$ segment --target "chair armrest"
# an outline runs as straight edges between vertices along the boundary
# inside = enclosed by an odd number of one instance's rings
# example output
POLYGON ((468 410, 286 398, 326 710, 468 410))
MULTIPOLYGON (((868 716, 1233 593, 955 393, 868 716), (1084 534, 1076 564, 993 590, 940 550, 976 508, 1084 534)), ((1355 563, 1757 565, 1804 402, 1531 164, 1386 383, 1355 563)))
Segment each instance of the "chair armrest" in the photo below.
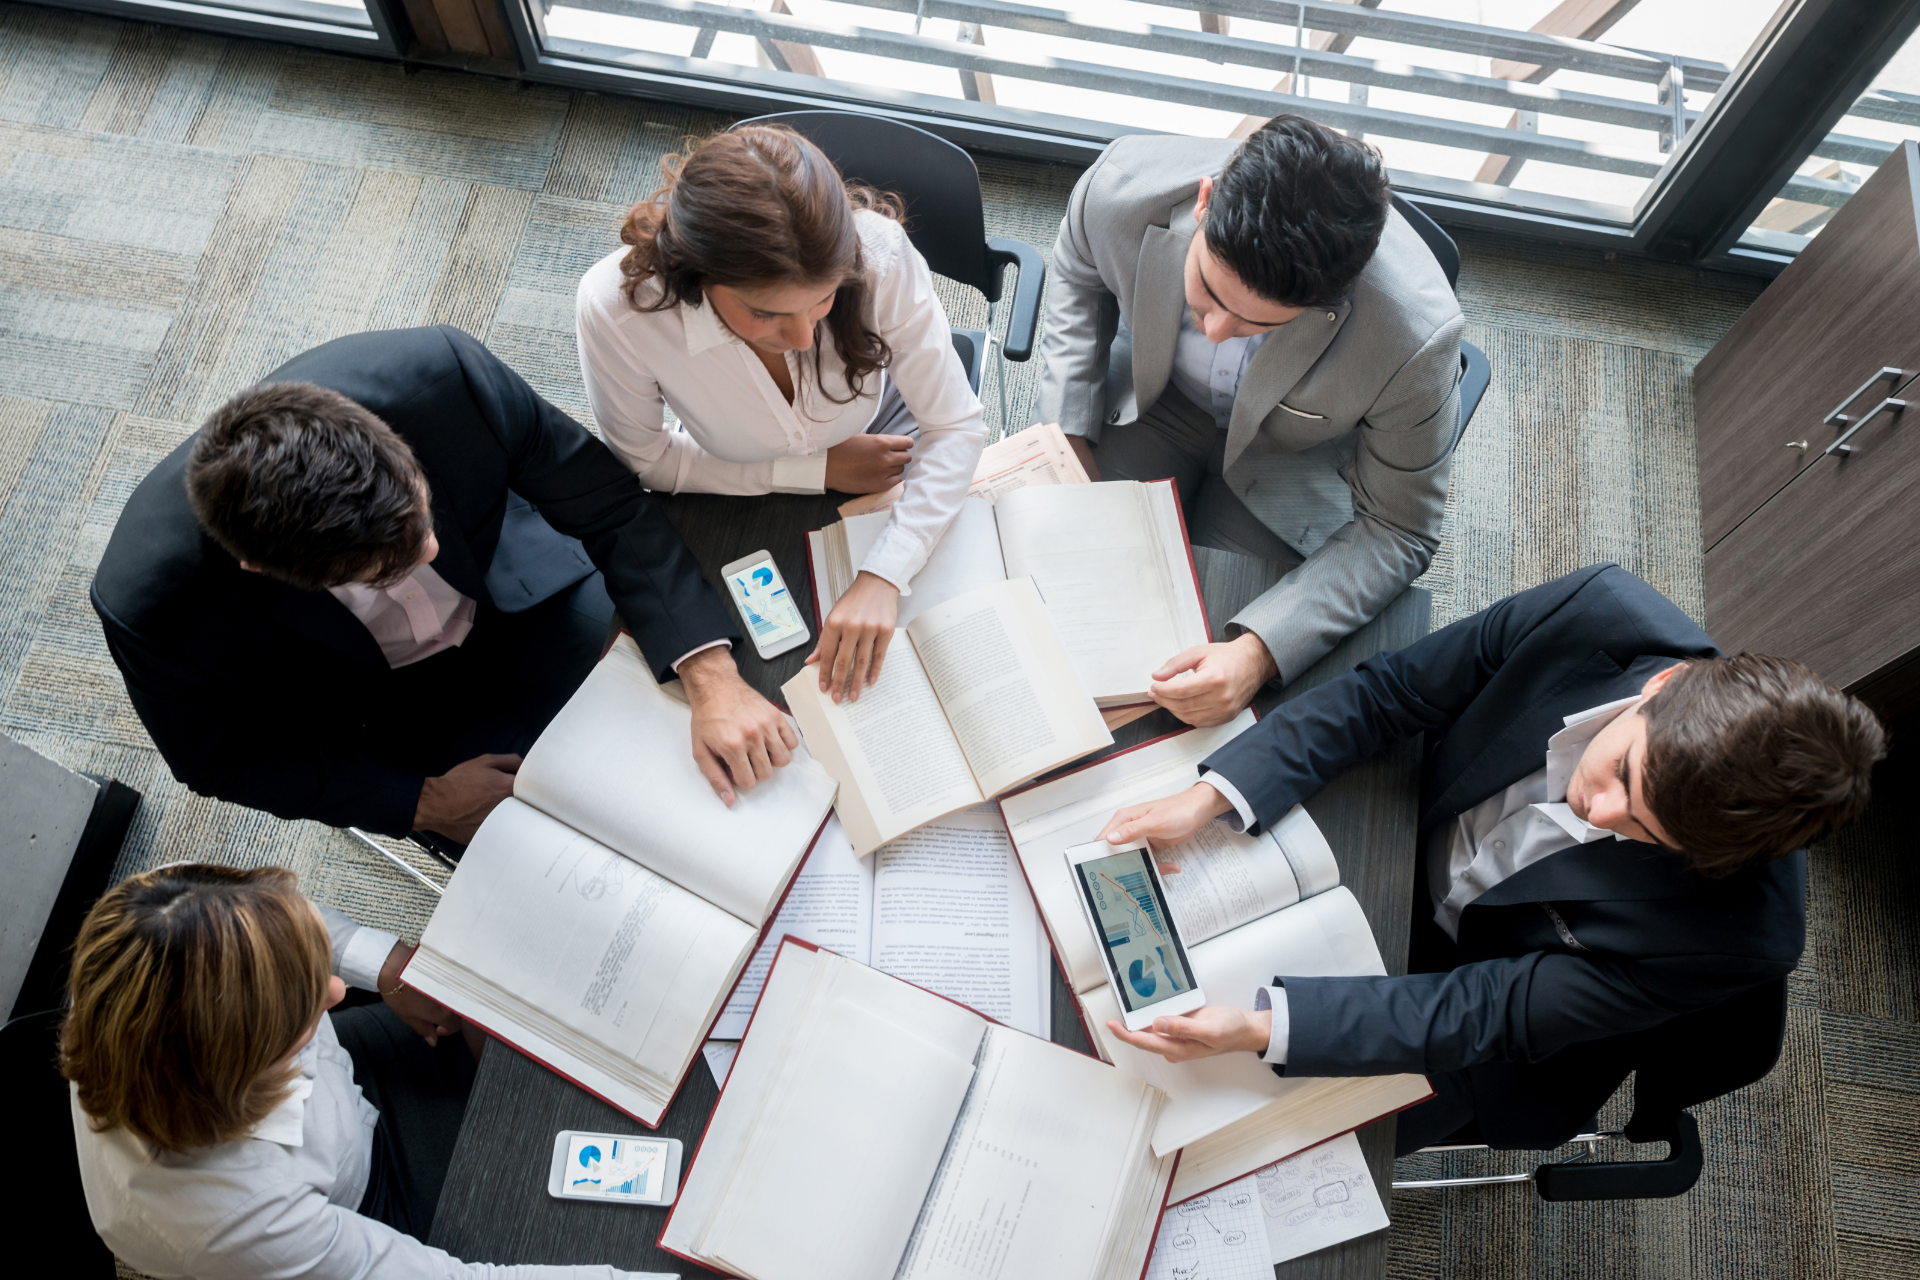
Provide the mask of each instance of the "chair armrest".
POLYGON ((1032 354, 1039 317, 1039 306, 1046 270, 1044 260, 1036 249, 1023 241, 991 236, 987 242, 987 258, 997 280, 1001 269, 1010 265, 1017 268, 1015 290, 1003 348, 1004 355, 1009 360, 1026 361, 1032 354))
POLYGON ((1662 1198, 1684 1194, 1697 1182, 1703 1168, 1703 1153, 1694 1116, 1685 1111, 1675 1112, 1671 1133, 1629 1133, 1630 1141, 1666 1140, 1670 1153, 1662 1160, 1614 1162, 1575 1162, 1541 1165, 1534 1174, 1537 1191, 1542 1199, 1555 1201, 1662 1198))

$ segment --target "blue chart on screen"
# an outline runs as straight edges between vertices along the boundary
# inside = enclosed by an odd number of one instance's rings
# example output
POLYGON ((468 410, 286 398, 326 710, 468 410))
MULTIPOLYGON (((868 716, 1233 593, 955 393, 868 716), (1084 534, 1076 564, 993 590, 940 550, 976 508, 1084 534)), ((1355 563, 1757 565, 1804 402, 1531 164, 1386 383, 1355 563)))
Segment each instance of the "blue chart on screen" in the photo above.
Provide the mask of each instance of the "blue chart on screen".
POLYGON ((753 581, 760 586, 770 586, 773 579, 772 571, 764 566, 753 571, 751 576, 753 581))
POLYGON ((657 1174, 663 1177, 664 1146, 656 1142, 635 1142, 607 1138, 605 1151, 597 1142, 575 1137, 572 1153, 573 1168, 567 1186, 574 1193, 619 1198, 646 1198, 657 1174))
POLYGON ((1128 981, 1138 995, 1144 999, 1152 997, 1158 985, 1156 976, 1152 970, 1146 967, 1143 959, 1133 959, 1128 968, 1128 981))

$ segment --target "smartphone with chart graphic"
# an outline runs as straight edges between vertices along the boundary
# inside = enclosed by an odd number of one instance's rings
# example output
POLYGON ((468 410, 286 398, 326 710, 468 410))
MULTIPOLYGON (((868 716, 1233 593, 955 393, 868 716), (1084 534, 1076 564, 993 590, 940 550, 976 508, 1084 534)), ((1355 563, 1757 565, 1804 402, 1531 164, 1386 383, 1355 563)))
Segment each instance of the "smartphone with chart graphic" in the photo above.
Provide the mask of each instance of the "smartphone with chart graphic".
POLYGON ((660 1206, 672 1203, 677 1190, 682 1144, 677 1140, 570 1131, 557 1134, 548 1191, 558 1198, 584 1199, 660 1206))
POLYGON ((1100 840, 1065 851, 1089 924, 1098 940, 1110 982, 1120 1002, 1126 1027, 1133 1030, 1146 1029, 1156 1017, 1192 1011, 1205 1003, 1168 907, 1152 855, 1145 842, 1116 846, 1100 840))
POLYGON ((804 644, 810 637, 799 608, 769 553, 763 550, 726 565, 722 570, 731 597, 748 634, 761 658, 769 658, 804 644))

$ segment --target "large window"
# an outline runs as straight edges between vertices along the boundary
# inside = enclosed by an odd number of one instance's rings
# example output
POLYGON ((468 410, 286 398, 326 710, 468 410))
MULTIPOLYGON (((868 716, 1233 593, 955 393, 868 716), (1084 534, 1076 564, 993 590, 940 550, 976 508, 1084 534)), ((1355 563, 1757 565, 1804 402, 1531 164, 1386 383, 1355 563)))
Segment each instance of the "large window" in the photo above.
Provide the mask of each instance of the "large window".
POLYGON ((877 110, 915 121, 975 149, 1088 161, 1113 137, 1138 130, 1230 138, 1281 112, 1299 112, 1378 144, 1400 186, 1445 221, 1493 225, 1687 259, 1775 269, 1790 259, 1899 139, 1920 132, 1920 50, 1901 49, 1920 21, 1920 0, 1692 0, 1081 0, 1075 9, 1026 0, 51 0, 80 7, 231 30, 257 23, 281 38, 709 106, 749 114, 813 105, 877 110))

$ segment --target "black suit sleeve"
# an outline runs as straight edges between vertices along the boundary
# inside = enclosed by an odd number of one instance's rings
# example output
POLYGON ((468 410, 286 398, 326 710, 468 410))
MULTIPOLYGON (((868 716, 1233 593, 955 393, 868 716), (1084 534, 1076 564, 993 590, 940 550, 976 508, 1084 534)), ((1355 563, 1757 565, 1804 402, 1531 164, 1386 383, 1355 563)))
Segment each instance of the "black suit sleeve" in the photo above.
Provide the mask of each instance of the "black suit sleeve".
POLYGON ((1246 799, 1262 829, 1341 774, 1390 745, 1414 735, 1446 728, 1465 711, 1527 637, 1605 568, 1589 569, 1503 599, 1480 613, 1454 623, 1400 650, 1372 655, 1345 674, 1286 703, 1205 760, 1201 770, 1222 773, 1246 799))
POLYGON ((539 396, 519 375, 476 340, 458 329, 444 327, 478 408, 509 454, 509 486, 535 505, 553 529, 579 539, 605 577, 608 593, 660 680, 672 678, 671 664, 690 651, 718 639, 740 639, 716 594, 704 580, 696 560, 655 500, 610 450, 574 420, 539 396))
POLYGON ((216 638, 196 633, 192 643, 154 644, 139 638, 114 615, 97 582, 91 594, 110 650, 124 677, 130 700, 176 779, 197 793, 268 812, 289 820, 312 820, 335 826, 356 826, 393 836, 405 836, 412 828, 424 777, 379 763, 336 735, 334 721, 314 716, 285 678, 240 679, 235 673, 257 669, 261 655, 234 654, 229 665, 211 659, 216 638))

